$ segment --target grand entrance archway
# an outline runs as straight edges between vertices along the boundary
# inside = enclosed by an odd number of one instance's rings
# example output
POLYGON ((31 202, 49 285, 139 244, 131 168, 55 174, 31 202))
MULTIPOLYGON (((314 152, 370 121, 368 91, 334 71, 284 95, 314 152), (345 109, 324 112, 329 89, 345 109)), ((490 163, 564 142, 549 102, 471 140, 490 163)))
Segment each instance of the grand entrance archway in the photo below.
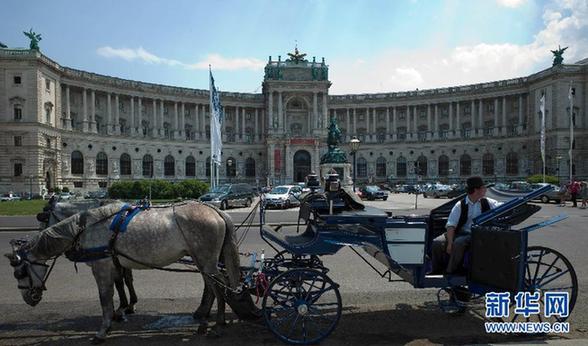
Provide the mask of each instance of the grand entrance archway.
POLYGON ((304 182, 306 177, 311 171, 311 156, 309 152, 305 150, 300 150, 295 153, 293 160, 293 177, 295 182, 304 182))

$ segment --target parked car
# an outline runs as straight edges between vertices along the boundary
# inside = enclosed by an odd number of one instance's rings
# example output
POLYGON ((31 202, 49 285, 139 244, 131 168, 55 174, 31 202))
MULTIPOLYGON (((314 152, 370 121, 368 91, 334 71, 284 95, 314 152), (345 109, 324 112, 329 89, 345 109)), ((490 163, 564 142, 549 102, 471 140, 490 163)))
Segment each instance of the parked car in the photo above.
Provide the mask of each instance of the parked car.
POLYGON ((466 189, 465 185, 458 185, 451 187, 451 188, 447 194, 447 197, 451 199, 455 198, 461 195, 466 193, 466 189))
POLYGON ((360 191, 360 195, 359 193, 360 198, 371 200, 381 199, 385 201, 386 200, 388 199, 388 192, 383 190, 377 186, 373 185, 369 185, 363 187, 359 189, 360 191))
POLYGON ((561 200, 561 196, 559 191, 559 187, 555 185, 546 183, 537 183, 535 184, 531 184, 532 191, 533 190, 535 190, 545 186, 551 186, 552 190, 549 191, 536 198, 535 200, 539 200, 544 203, 549 203, 550 201, 554 201, 559 204, 561 200))
POLYGON ((61 201, 68 201, 74 199, 75 199, 75 197, 72 193, 68 192, 63 192, 58 195, 58 200, 61 201))
POLYGON ((422 193, 424 198, 432 197, 433 198, 448 197, 448 194, 451 190, 450 186, 441 184, 435 184, 424 188, 422 193))
POLYGON ((222 211, 230 207, 243 206, 248 207, 252 204, 254 196, 251 186, 249 184, 241 183, 237 183, 233 184, 225 184, 217 186, 208 193, 200 197, 199 200, 210 204, 220 208, 222 211))
POLYGON ((87 192, 84 196, 85 199, 103 199, 108 197, 108 193, 105 191, 89 191, 91 192, 87 192))
POLYGON ((0 197, 0 201, 4 202, 5 201, 19 201, 23 198, 19 195, 14 193, 6 193, 0 197))
POLYGON ((302 188, 298 185, 281 185, 273 188, 270 192, 266 194, 266 207, 289 208, 293 206, 299 206, 300 202, 299 198, 302 192, 302 188))

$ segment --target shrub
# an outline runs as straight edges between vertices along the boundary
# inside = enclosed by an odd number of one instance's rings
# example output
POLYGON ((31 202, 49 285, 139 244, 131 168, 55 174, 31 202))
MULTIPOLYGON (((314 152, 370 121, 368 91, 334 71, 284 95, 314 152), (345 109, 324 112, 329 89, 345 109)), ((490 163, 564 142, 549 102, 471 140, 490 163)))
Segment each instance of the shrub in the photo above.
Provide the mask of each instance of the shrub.
POLYGON ((191 179, 175 183, 164 180, 148 180, 126 181, 120 181, 112 183, 108 191, 111 198, 125 199, 130 200, 137 200, 149 195, 149 191, 151 187, 151 199, 174 199, 180 197, 188 199, 196 199, 208 191, 208 184, 195 179, 191 179))
MULTIPOLYGON (((543 175, 541 174, 538 174, 530 176, 525 180, 529 183, 542 183, 543 181, 543 175)), ((554 176, 546 175, 545 178, 545 182, 548 183, 552 184, 559 185, 559 178, 558 178, 554 176)))
POLYGON ((64 192, 70 192, 69 188, 67 186, 62 188, 62 192, 66 193, 64 192))

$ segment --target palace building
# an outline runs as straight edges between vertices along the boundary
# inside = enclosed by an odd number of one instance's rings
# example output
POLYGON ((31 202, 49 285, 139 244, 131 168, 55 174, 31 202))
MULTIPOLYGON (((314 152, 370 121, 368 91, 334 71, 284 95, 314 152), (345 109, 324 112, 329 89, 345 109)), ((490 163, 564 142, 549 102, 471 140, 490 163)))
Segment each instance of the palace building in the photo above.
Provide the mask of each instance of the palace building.
MULTIPOLYGON (((575 114, 572 173, 579 178, 588 178, 588 90, 588 58, 573 64, 560 64, 528 76, 512 79, 426 90, 364 94, 330 95, 329 69, 324 60, 307 59, 296 50, 288 59, 269 59, 264 72, 262 93, 222 92, 220 97, 224 110, 222 163, 219 180, 246 182, 258 185, 299 182, 312 170, 319 172, 320 157, 326 152, 327 128, 330 116, 336 117, 343 138, 342 149, 349 152, 349 140, 355 135, 362 141, 356 156, 356 174, 358 182, 416 182, 418 174, 423 181, 458 182, 471 175, 480 175, 491 181, 519 180, 542 172, 540 145, 541 119, 539 104, 542 93, 546 98, 546 168, 549 175, 569 177, 570 111, 575 114), (575 90, 573 110, 568 99, 570 80, 575 90)), ((0 48, 0 192, 40 193, 54 187, 67 187, 72 191, 91 191, 106 188, 114 181, 158 178, 171 180, 196 179, 210 181, 209 91, 127 80, 64 67, 35 49, 0 48)))

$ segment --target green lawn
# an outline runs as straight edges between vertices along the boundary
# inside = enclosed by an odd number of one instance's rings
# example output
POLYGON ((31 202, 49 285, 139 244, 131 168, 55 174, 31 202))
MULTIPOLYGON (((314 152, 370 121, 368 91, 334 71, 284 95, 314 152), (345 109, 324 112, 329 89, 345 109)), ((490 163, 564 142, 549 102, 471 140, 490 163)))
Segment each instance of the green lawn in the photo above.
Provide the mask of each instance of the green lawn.
POLYGON ((30 215, 35 215, 43 210, 43 207, 47 205, 47 201, 43 200, 25 200, 21 201, 14 201, 0 202, 0 215, 5 216, 30 215))

